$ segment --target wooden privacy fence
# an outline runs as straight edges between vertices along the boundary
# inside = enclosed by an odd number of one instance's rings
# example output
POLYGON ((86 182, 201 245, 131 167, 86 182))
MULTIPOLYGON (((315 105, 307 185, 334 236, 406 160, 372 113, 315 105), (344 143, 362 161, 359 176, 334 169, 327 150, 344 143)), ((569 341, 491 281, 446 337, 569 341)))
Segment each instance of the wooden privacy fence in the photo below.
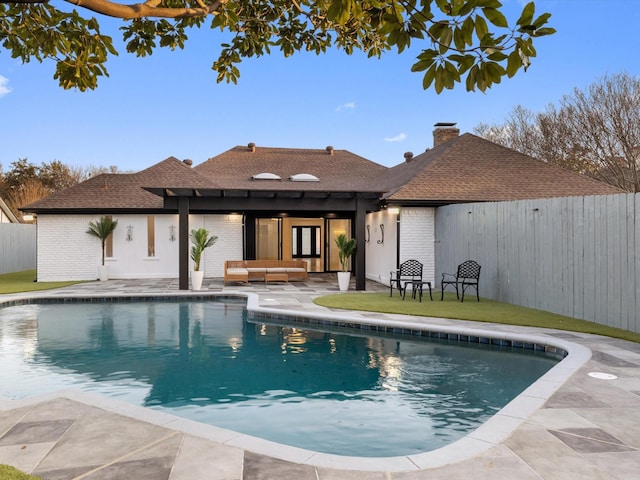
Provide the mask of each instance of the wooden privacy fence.
POLYGON ((22 271, 36 268, 36 226, 23 224, 0 223, 0 274, 22 271))
POLYGON ((640 333, 640 193, 615 195, 574 197, 491 203, 461 204, 438 208, 436 214, 436 283, 441 277, 441 273, 454 271, 458 264, 467 259, 477 260, 482 266, 480 295, 488 298, 565 315, 640 333))

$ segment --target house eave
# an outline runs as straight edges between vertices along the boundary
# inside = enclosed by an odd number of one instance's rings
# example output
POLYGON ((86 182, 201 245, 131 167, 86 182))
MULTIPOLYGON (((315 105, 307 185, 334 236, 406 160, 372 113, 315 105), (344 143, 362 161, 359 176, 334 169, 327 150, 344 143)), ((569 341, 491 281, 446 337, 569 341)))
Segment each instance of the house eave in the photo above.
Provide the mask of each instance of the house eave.
POLYGON ((72 214, 81 215, 90 215, 97 214, 101 215, 124 214, 160 214, 175 213, 178 211, 160 207, 142 208, 106 208, 108 207, 94 208, 75 207, 73 208, 21 208, 20 210, 26 213, 32 213, 38 215, 48 214, 55 215, 68 215, 72 214))
POLYGON ((453 204, 474 203, 481 203, 485 200, 474 200, 454 199, 446 200, 424 199, 386 199, 383 203, 383 207, 439 207, 453 204))

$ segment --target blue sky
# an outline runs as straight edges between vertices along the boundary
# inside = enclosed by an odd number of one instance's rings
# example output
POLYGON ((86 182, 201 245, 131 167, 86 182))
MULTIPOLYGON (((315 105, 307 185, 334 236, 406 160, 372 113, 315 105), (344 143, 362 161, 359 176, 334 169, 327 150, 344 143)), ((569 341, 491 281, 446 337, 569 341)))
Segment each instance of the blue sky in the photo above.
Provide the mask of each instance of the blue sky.
MULTIPOLYGON (((457 122, 461 132, 470 132, 481 122, 502 122, 516 104, 539 112, 576 88, 585 88, 606 74, 624 73, 640 75, 639 49, 640 0, 537 0, 537 13, 552 12, 551 24, 559 33, 536 41, 538 54, 528 72, 521 72, 484 93, 466 91, 463 85, 441 94, 422 90, 422 75, 409 72, 419 47, 399 55, 390 51, 381 60, 369 59, 359 53, 349 56, 337 50, 321 56, 303 53, 286 59, 276 50, 269 56, 246 60, 240 65, 241 77, 237 85, 216 82, 216 75, 210 68, 219 51, 220 36, 207 28, 191 34, 185 50, 159 51, 142 60, 123 51, 106 64, 111 77, 101 79, 97 90, 91 92, 63 91, 53 79, 54 64, 33 61, 25 66, 0 49, 0 163, 5 171, 15 159, 26 158, 36 164, 58 160, 70 166, 116 166, 125 171, 139 171, 171 156, 200 163, 232 147, 253 142, 258 146, 344 149, 389 167, 403 161, 403 152, 418 154, 431 146, 434 122, 457 122)), ((520 0, 504 0, 507 17, 514 23, 524 2, 520 0)), ((100 19, 103 32, 119 38, 114 21, 100 19)))

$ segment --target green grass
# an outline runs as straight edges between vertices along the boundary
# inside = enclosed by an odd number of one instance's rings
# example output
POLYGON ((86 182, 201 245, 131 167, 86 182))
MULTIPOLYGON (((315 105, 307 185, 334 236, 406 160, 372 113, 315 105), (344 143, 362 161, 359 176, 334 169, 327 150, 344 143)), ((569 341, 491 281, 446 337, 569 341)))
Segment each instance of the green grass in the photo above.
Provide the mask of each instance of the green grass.
POLYGON ((14 293, 35 291, 51 289, 72 285, 78 283, 77 281, 59 282, 35 282, 36 278, 36 269, 24 271, 0 275, 0 294, 5 294, 14 293))
POLYGON ((584 320, 576 319, 544 311, 527 308, 482 298, 478 303, 472 295, 462 303, 457 301, 454 293, 445 293, 444 301, 440 301, 437 295, 432 303, 427 295, 422 302, 408 298, 403 301, 396 293, 392 298, 388 293, 347 293, 329 295, 316 298, 313 303, 326 307, 342 309, 446 318, 495 323, 549 328, 594 334, 612 337, 640 343, 640 334, 602 325, 584 320))
POLYGON ((0 479, 5 480, 41 480, 41 478, 24 473, 8 465, 0 464, 0 479))

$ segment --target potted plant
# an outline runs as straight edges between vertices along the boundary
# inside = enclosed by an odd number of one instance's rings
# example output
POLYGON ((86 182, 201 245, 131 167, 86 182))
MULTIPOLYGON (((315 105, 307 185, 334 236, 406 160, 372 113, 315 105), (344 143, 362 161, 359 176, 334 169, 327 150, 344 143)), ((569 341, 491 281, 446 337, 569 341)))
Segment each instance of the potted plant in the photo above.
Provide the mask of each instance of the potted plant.
POLYGON ((351 257, 355 251, 356 247, 356 238, 348 238, 346 234, 342 233, 337 236, 335 240, 338 250, 339 261, 340 261, 342 271, 338 273, 338 278, 339 288, 342 292, 348 290, 351 272, 348 271, 349 263, 351 257))
POLYGON ((213 235, 210 236, 208 231, 204 228, 200 228, 191 230, 190 237, 192 245, 190 255, 194 263, 192 275, 192 290, 200 290, 201 288, 204 275, 204 271, 200 271, 201 258, 204 250, 212 246, 216 241, 218 237, 213 235))
POLYGON ((93 222, 89 222, 89 228, 86 233, 96 237, 101 240, 102 258, 99 275, 100 281, 106 281, 109 277, 108 266, 105 265, 106 240, 114 231, 118 223, 119 222, 108 216, 103 216, 99 221, 93 222))

